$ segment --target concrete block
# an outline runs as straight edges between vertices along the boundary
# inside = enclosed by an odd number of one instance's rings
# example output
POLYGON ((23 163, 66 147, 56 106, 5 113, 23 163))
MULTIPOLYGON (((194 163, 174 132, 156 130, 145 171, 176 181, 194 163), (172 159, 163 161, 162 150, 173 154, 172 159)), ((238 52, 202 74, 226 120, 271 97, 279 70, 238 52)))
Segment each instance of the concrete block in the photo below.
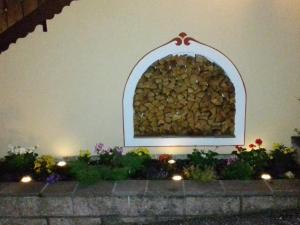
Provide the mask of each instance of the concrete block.
POLYGON ((265 210, 269 210, 274 209, 274 198, 271 196, 250 196, 248 197, 243 197, 242 200, 242 212, 247 212, 245 213, 252 212, 257 212, 265 210))
POLYGON ((42 212, 41 211, 43 206, 41 206, 41 202, 39 197, 18 197, 17 200, 16 205, 17 203, 18 213, 20 217, 24 216, 28 217, 35 216, 40 216, 42 212))
POLYGON ((257 212, 265 210, 280 210, 297 209, 298 205, 298 199, 297 197, 289 196, 254 196, 252 197, 243 197, 242 200, 242 211, 245 212, 257 212))
POLYGON ((165 196, 163 197, 170 196, 184 196, 183 187, 183 181, 175 181, 177 182, 170 180, 150 180, 148 184, 148 188, 146 192, 145 191, 145 195, 150 196, 165 196))
POLYGON ((46 219, 38 219, 18 218, 10 218, 2 219, 0 217, 0 225, 48 225, 46 219))
POLYGON ((193 216, 212 215, 222 215, 235 214, 239 213, 240 207, 240 202, 239 197, 186 197, 185 214, 189 216, 193 216))
POLYGON ((3 183, 5 184, 0 187, 0 195, 5 196, 11 195, 14 196, 37 196, 45 186, 47 184, 39 182, 22 183, 18 182, 14 182, 12 183, 3 183))
POLYGON ((17 201, 19 199, 16 197, 0 197, 0 217, 11 216, 19 216, 19 209, 17 201))
POLYGON ((280 179, 276 180, 272 180, 269 182, 266 181, 266 183, 272 190, 275 195, 285 195, 283 196, 290 195, 296 195, 300 196, 300 180, 298 179, 280 179))
POLYGON ((272 193, 269 187, 261 180, 221 180, 223 181, 219 181, 223 184, 225 191, 225 195, 234 196, 232 195, 240 196, 244 196, 261 195, 265 196, 267 195, 271 195, 272 193))
POLYGON ((127 180, 123 181, 117 181, 116 183, 116 187, 113 193, 114 195, 119 196, 124 196, 135 195, 133 196, 140 195, 144 195, 146 188, 147 182, 149 181, 143 180, 127 180))
POLYGON ((43 197, 41 198, 40 199, 41 215, 48 216, 72 216, 73 214, 73 209, 72 198, 70 197, 43 197))
POLYGON ((131 198, 130 196, 126 196, 122 197, 123 196, 113 197, 113 204, 112 211, 121 216, 128 216, 128 215, 130 208, 130 204, 131 198))
POLYGON ((101 225, 102 223, 101 218, 50 218, 49 221, 49 225, 101 225))
POLYGON ((185 195, 186 196, 220 196, 224 195, 224 189, 223 189, 221 184, 220 181, 214 181, 206 183, 200 182, 199 181, 187 180, 188 181, 184 181, 185 195))
MULTIPOLYGON (((168 224, 172 224, 171 221, 174 220, 181 220, 184 218, 181 216, 164 216, 154 217, 156 216, 150 217, 144 217, 138 216, 140 217, 124 217, 120 218, 121 225, 122 224, 143 224, 150 224, 148 223, 155 224, 159 224, 163 222, 168 222, 168 224)), ((104 224, 109 224, 109 221, 106 223, 104 224)), ((178 221, 176 221, 176 224, 178 224, 178 221)))
POLYGON ((176 216, 184 215, 184 198, 182 197, 159 197, 161 196, 153 197, 148 196, 143 198, 133 197, 130 198, 128 216, 159 216, 164 215, 168 216, 169 215, 176 216))
POLYGON ((274 196, 274 209, 280 209, 278 210, 285 209, 297 209, 298 205, 298 199, 299 198, 290 196, 291 197, 285 196, 274 196))
POLYGON ((62 181, 54 184, 51 184, 47 185, 47 187, 41 192, 42 196, 68 196, 72 195, 75 191, 78 185, 78 183, 76 182, 67 181, 67 182, 62 181))
POLYGON ((85 197, 102 196, 111 196, 113 191, 113 189, 115 186, 115 182, 107 181, 101 181, 96 184, 88 186, 80 185, 78 187, 74 194, 76 196, 81 197, 85 197))
POLYGON ((116 212, 113 208, 113 203, 114 199, 112 197, 108 197, 102 196, 104 197, 74 197, 73 201, 74 213, 75 216, 101 216, 114 215, 117 213, 116 212))

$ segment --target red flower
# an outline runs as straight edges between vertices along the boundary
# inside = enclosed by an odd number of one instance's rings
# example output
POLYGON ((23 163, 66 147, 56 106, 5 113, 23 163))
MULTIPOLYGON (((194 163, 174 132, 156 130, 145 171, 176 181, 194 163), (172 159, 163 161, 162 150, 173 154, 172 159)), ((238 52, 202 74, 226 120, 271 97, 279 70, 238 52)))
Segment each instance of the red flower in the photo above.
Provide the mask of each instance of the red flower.
POLYGON ((239 153, 240 152, 243 150, 243 147, 238 145, 236 145, 235 147, 239 153))
POLYGON ((250 143, 249 148, 254 149, 256 146, 257 145, 251 144, 250 143))
POLYGON ((163 163, 167 163, 168 161, 168 160, 172 159, 172 156, 168 154, 161 154, 159 157, 159 161, 163 163))
POLYGON ((263 142, 262 139, 259 138, 255 140, 255 143, 260 147, 261 146, 263 142))

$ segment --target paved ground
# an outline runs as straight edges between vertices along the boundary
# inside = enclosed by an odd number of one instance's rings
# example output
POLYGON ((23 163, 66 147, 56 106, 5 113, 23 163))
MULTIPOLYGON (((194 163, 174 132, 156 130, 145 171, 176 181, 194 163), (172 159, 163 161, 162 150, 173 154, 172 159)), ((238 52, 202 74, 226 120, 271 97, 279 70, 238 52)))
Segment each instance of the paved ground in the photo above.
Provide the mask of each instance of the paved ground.
POLYGON ((166 222, 154 223, 148 225, 300 225, 300 210, 296 210, 298 211, 293 211, 277 213, 270 213, 256 214, 241 216, 222 217, 208 218, 203 218, 193 219, 182 221, 170 221, 166 222))

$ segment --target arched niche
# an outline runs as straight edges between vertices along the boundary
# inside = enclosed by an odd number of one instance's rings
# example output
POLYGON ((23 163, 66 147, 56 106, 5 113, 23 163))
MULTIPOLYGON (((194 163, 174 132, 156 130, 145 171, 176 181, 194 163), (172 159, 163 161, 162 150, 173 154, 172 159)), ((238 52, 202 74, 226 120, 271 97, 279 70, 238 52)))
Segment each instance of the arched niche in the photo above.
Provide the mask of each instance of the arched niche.
MULTIPOLYGON (((243 81, 238 71, 232 62, 223 54, 219 51, 213 48, 199 42, 189 37, 185 33, 181 33, 177 38, 175 38, 166 44, 146 54, 135 66, 131 72, 124 90, 123 101, 124 141, 126 146, 192 146, 211 145, 215 146, 224 145, 240 145, 244 144, 245 128, 246 92, 243 81), (137 132, 137 129, 143 125, 137 123, 137 115, 136 100, 137 92, 140 92, 141 83, 149 70, 155 65, 161 61, 172 59, 172 57, 186 58, 198 60, 202 58, 208 62, 219 71, 223 71, 223 73, 216 73, 222 75, 224 79, 228 78, 228 83, 232 86, 234 94, 234 108, 229 115, 227 110, 225 114, 232 117, 233 127, 222 133, 220 130, 211 128, 211 132, 204 132, 201 128, 201 123, 197 125, 197 129, 193 132, 192 126, 186 130, 177 123, 182 132, 176 133, 173 128, 168 134, 167 130, 159 129, 164 132, 137 132)), ((151 113, 149 106, 149 102, 147 99, 146 104, 142 101, 139 103, 146 106, 145 116, 149 112, 151 113)), ((151 125, 154 126, 156 122, 158 127, 165 126, 155 118, 151 125)), ((217 90, 226 102, 226 97, 222 92, 222 88, 217 90)), ((181 115, 175 107, 175 111, 171 113, 175 114, 178 113, 177 118, 181 115)), ((199 99, 195 101, 201 105, 206 104, 199 99)), ((184 124, 188 117, 183 117, 182 121, 184 124)), ((178 90, 179 87, 175 85, 174 90, 178 90)), ((174 127, 175 122, 168 127, 174 127)), ((144 113, 138 112, 141 117, 144 113)), ((159 74, 155 74, 156 79, 159 74)), ((169 113, 171 112, 165 112, 162 110, 163 113, 169 113)), ((149 81, 152 81, 150 75, 149 81)), ((153 89, 159 89, 158 86, 153 89)), ((175 97, 175 101, 179 100, 175 97)))

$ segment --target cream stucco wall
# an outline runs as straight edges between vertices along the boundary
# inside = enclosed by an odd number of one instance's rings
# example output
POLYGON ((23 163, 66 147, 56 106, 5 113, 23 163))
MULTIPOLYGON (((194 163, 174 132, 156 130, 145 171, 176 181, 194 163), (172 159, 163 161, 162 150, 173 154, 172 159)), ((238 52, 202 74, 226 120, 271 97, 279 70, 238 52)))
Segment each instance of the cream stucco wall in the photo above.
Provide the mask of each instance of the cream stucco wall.
MULTIPOLYGON (((4 155, 8 144, 23 145, 40 144, 40 153, 50 153, 61 156, 76 154, 80 148, 92 148, 96 142, 101 141, 109 145, 123 145, 122 112, 122 92, 131 69, 146 52, 168 41, 182 31, 202 42, 217 48, 229 57, 239 69, 245 82, 248 96, 246 138, 247 144, 258 136, 265 140, 267 147, 276 142, 290 143, 290 138, 295 127, 300 127, 300 105, 296 98, 300 96, 300 0, 128 0, 82 0, 75 2, 52 20, 48 22, 48 33, 43 33, 40 26, 24 39, 21 39, 7 51, 0 55, 0 155, 4 155)), ((161 149, 154 148, 152 152, 168 152, 181 153, 191 150, 186 148, 177 149, 173 148, 161 149)), ((230 147, 222 150, 222 152, 231 151, 230 147)))

